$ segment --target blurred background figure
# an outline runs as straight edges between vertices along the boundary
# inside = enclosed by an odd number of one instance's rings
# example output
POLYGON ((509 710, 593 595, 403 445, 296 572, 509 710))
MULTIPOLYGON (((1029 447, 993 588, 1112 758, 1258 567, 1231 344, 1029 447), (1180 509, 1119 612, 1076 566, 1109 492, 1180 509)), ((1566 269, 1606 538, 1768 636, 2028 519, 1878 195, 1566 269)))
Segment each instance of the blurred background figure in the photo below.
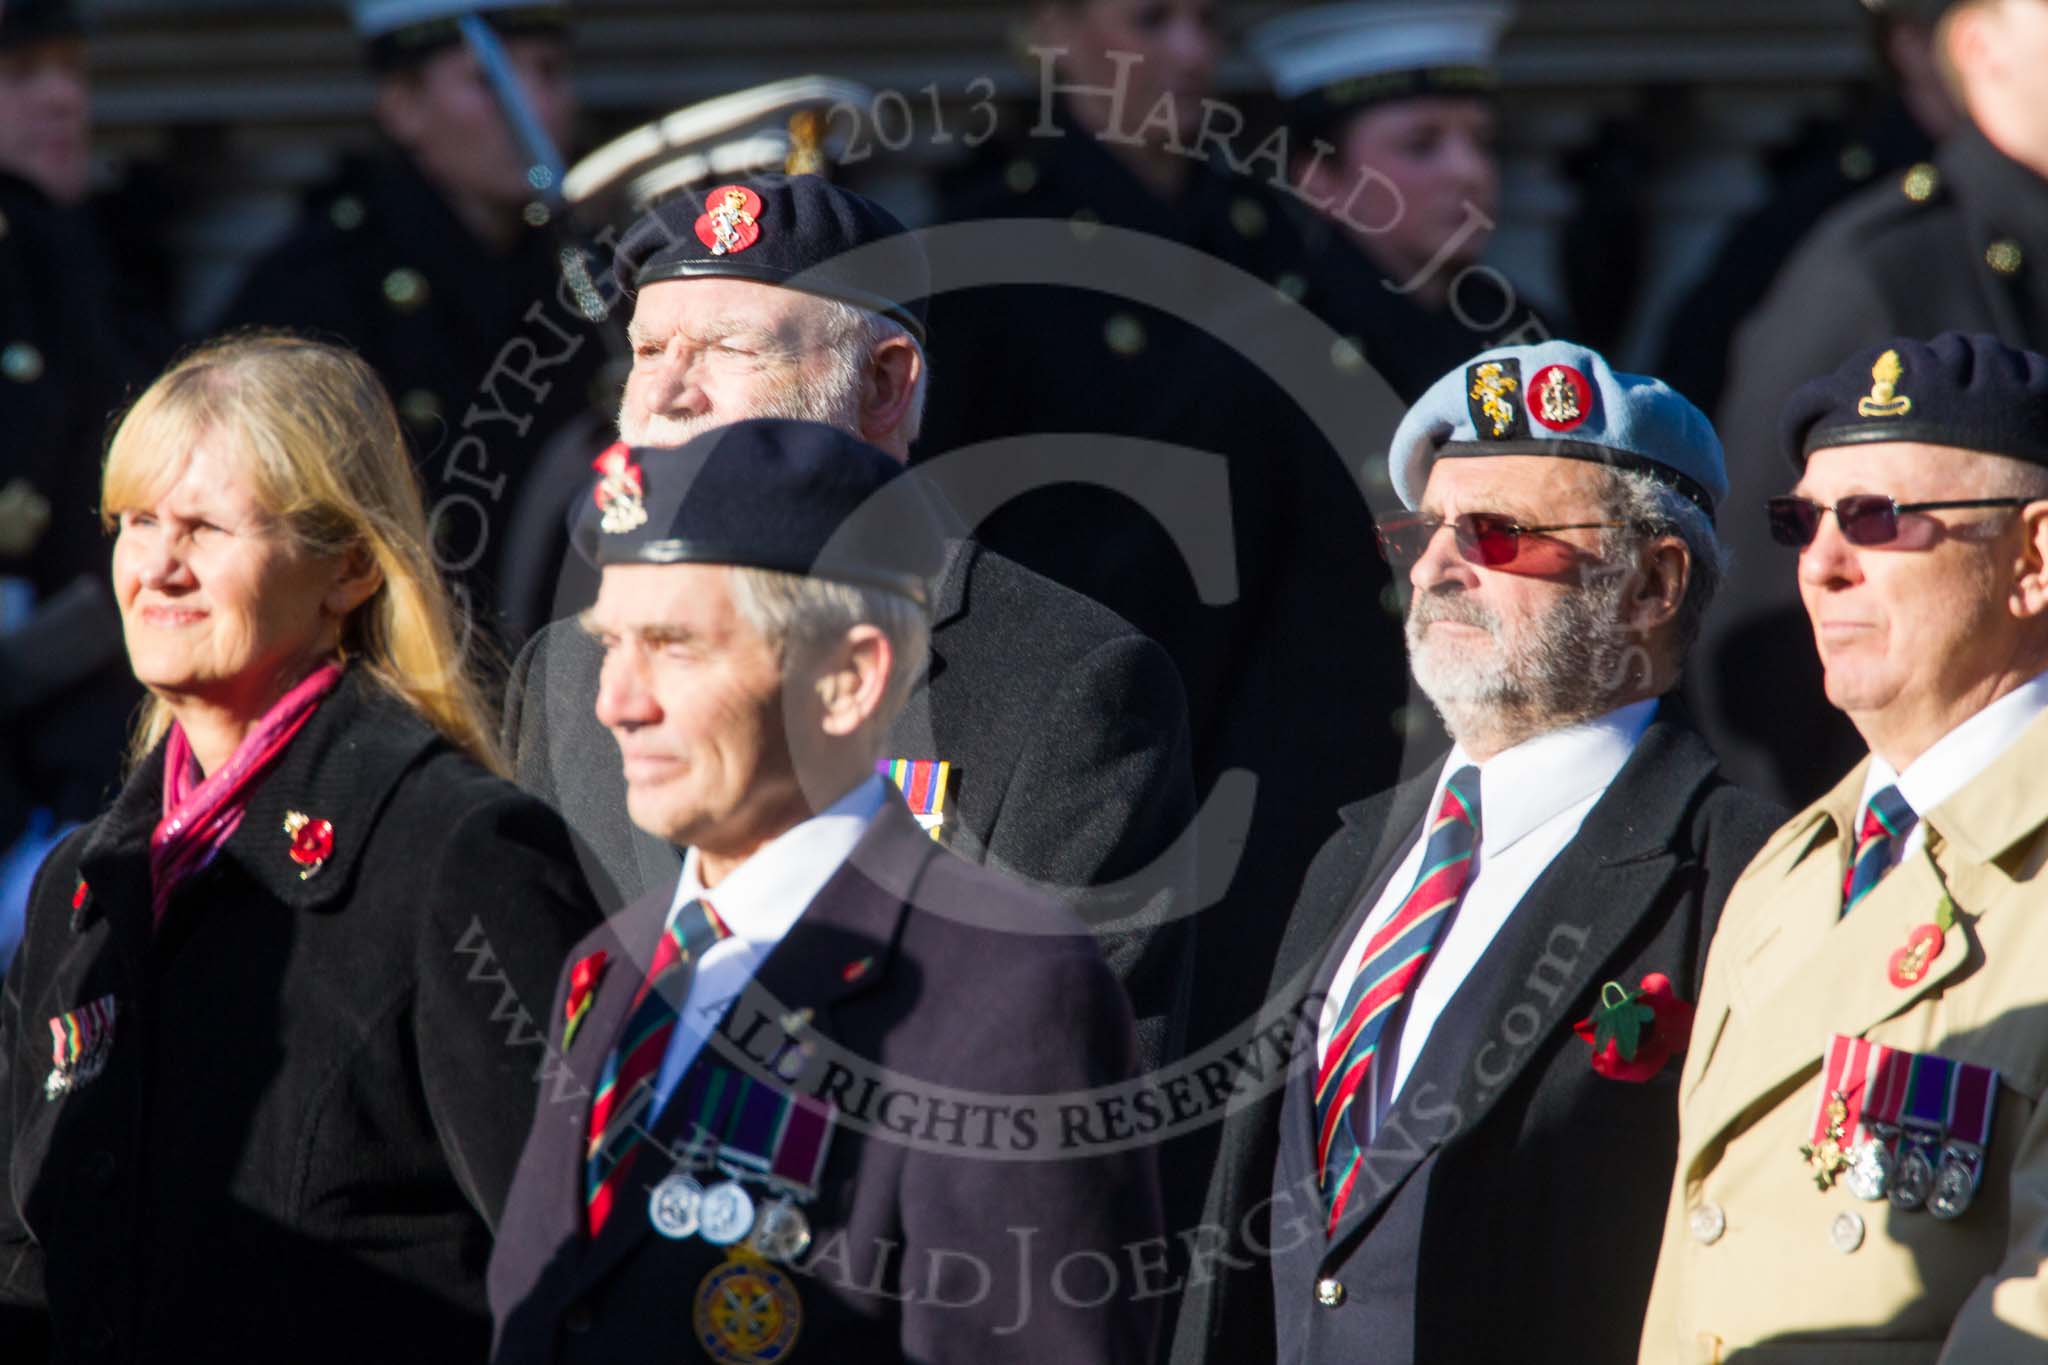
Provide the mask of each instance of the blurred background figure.
POLYGON ((141 307, 104 246, 98 207, 89 197, 92 179, 90 94, 82 25, 69 0, 10 0, 0 7, 0 963, 8 957, 18 933, 27 877, 60 830, 96 811, 116 777, 124 721, 138 695, 118 667, 119 627, 105 583, 106 549, 95 514, 99 456, 111 415, 164 354, 164 329, 141 307))
POLYGON ((1706 662, 1696 675, 1702 720, 1731 774, 1795 807, 1813 799, 1863 751, 1854 729, 1825 703, 1820 665, 1799 599, 1793 557, 1771 543, 1761 503, 1789 488, 1790 474, 1774 454, 1780 413, 1791 390, 1859 347, 1892 336, 1929 337, 1946 330, 1993 333, 2012 347, 2048 350, 2048 87, 2037 76, 2048 55, 2048 0, 1886 0, 1885 13, 1931 31, 1935 59, 1968 119, 1933 157, 1871 187, 1829 213, 1786 265, 1756 313, 1738 332, 1730 354, 1729 385, 1717 422, 1727 441, 1732 490, 1724 531, 1735 554, 1729 592, 1705 640, 1706 662))
POLYGON ((334 178, 310 191, 299 226, 256 264, 214 330, 254 324, 286 327, 350 344, 372 364, 395 396, 423 480, 439 563, 484 622, 495 622, 497 566, 516 492, 540 441, 582 410, 612 405, 601 379, 606 348, 563 275, 562 239, 532 157, 461 23, 467 14, 482 17, 501 48, 527 116, 555 150, 570 143, 578 110, 571 80, 567 6, 486 0, 356 0, 351 12, 376 84, 374 114, 382 146, 371 155, 347 158, 334 178))
POLYGON ((1050 0, 1021 13, 1038 99, 938 181, 940 230, 933 240, 932 403, 913 461, 949 465, 948 481, 984 477, 1004 490, 975 532, 982 544, 1104 604, 1168 648, 1187 686, 1197 792, 1206 801, 1234 769, 1260 781, 1221 833, 1203 831, 1202 961, 1192 1042, 1252 1014, 1275 942, 1272 928, 1341 803, 1393 778, 1400 745, 1390 719, 1406 698, 1398 631, 1380 598, 1391 579, 1372 548, 1368 504, 1340 454, 1300 408, 1300 389, 1341 385, 1379 399, 1391 431, 1399 403, 1323 343, 1314 372, 1267 372, 1250 357, 1260 340, 1302 322, 1306 251, 1266 167, 1242 169, 1263 135, 1218 89, 1226 10, 1211 0, 1050 0), (1177 542, 1161 512, 1219 473, 1218 495, 1195 510, 1193 544, 1177 542), (1235 570, 1234 593, 1212 594, 1202 572, 1220 558, 1235 570), (1117 294, 1067 283, 1095 272, 1119 282, 1117 294), (1088 480, 1115 460, 1127 477, 1113 489, 1088 480), (1044 282, 1001 284, 1011 270, 1044 282))
POLYGON ((1342 334, 1355 339, 1368 361, 1407 403, 1472 354, 1511 339, 1535 341, 1549 334, 1514 284, 1482 263, 1500 212, 1496 48, 1515 11, 1510 3, 1365 3, 1333 5, 1287 13, 1255 29, 1248 40, 1285 104, 1297 206, 1312 253, 1311 306, 1342 334))
POLYGON ((1871 51, 1881 80, 1846 118, 1809 120, 1799 139, 1772 157, 1770 184, 1763 204, 1736 224, 1671 315, 1654 371, 1703 409, 1712 412, 1724 397, 1730 346, 1737 328, 1758 306, 1794 250, 1829 210, 1863 189, 1900 174, 1931 155, 1936 144, 1958 129, 1964 120, 1935 59, 1933 25, 1906 7, 1887 8, 1884 0, 1863 0, 1871 51))

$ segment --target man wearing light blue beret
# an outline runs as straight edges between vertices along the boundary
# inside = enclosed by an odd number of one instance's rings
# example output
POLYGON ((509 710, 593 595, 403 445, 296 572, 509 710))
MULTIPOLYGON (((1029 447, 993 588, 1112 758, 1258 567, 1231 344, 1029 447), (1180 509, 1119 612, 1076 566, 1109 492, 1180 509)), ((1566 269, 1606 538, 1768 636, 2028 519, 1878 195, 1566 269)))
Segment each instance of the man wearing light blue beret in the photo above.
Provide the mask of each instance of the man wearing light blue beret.
POLYGON ((1723 570, 1712 516, 1727 486, 1720 443, 1705 416, 1658 379, 1620 373, 1588 348, 1555 341, 1486 351, 1434 383, 1398 428, 1390 455, 1391 482, 1410 515, 1380 526, 1382 547, 1411 583, 1407 633, 1413 676, 1443 716, 1454 746, 1430 771, 1343 812, 1343 829, 1320 851, 1287 927, 1279 979, 1320 1022, 1282 1097, 1271 1197, 1246 1220, 1247 1236, 1269 1248, 1279 1361, 1617 1361, 1630 1358, 1646 1301, 1676 1140, 1674 1086, 1709 939, 1727 891, 1782 813, 1726 782, 1674 697, 1686 655, 1723 570))

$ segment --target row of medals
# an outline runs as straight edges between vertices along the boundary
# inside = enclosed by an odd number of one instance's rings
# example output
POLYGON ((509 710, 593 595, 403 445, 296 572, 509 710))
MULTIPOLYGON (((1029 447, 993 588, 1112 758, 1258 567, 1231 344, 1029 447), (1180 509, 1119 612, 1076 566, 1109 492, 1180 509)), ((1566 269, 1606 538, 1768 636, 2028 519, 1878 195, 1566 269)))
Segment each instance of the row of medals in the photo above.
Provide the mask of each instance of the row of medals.
POLYGON ((807 1217, 787 1193, 758 1210, 755 1199, 736 1178, 722 1179, 707 1187, 691 1172, 677 1171, 657 1183, 649 1198, 649 1218, 654 1229, 665 1238, 680 1241, 696 1236, 717 1247, 735 1247, 743 1242, 768 1261, 791 1263, 800 1258, 812 1243, 812 1231, 807 1217))
POLYGON ((1877 1125, 1877 1136, 1847 1148, 1841 1144, 1846 1107, 1840 1099, 1830 1102, 1828 1135, 1813 1152, 1812 1163, 1828 1178, 1838 1174, 1854 1196, 1869 1202, 1887 1199, 1900 1212, 1924 1208, 1936 1218, 1953 1219, 1964 1214, 1976 1191, 1967 1152, 1958 1144, 1919 1140, 1895 1125, 1877 1125), (1938 1166, 1931 1154, 1935 1146, 1944 1146, 1938 1166))

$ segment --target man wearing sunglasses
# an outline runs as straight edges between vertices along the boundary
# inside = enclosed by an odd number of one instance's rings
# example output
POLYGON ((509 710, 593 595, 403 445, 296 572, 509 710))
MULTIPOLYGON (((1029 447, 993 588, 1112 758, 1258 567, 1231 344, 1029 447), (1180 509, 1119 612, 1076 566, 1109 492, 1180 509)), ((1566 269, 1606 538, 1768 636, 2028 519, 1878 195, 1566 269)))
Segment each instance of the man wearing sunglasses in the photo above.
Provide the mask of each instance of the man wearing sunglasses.
POLYGON ((1275 997, 1296 1000, 1319 1027, 1281 1101, 1271 1196, 1246 1219, 1248 1241, 1270 1250, 1279 1361, 1618 1360, 1631 1354, 1649 1287, 1663 1197, 1677 1140, 1674 1083, 1708 940, 1724 896, 1782 814, 1719 778, 1714 756, 1670 696, 1723 567, 1712 511, 1726 487, 1721 446, 1705 416, 1657 379, 1619 373, 1585 347, 1549 342, 1488 351, 1433 384, 1395 433, 1391 483, 1413 516, 1383 527, 1382 542, 1413 588, 1406 626, 1413 673, 1456 743, 1429 772, 1343 812, 1344 828, 1320 852, 1287 927, 1275 997))
POLYGON ((2041 1360, 2048 1333, 2048 1039, 2048 719, 2048 360, 1983 334, 1868 347, 1792 396, 1781 431, 1799 482, 1769 509, 1773 535, 1799 549, 1796 574, 1831 702, 1853 722, 1869 753, 1836 787, 1775 834, 1729 898, 1713 948, 1681 1084, 1679 1159, 1641 1354, 1644 1365, 1748 1359, 1752 1347, 1797 1342, 1755 1358, 1989 1364, 2041 1360))

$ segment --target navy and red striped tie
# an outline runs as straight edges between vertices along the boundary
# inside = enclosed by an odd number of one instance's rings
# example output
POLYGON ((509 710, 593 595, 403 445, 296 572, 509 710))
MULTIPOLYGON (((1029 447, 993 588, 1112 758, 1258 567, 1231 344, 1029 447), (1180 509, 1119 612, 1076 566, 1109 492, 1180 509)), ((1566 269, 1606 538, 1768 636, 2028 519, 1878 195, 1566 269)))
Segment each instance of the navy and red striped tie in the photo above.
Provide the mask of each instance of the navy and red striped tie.
POLYGON ((683 906, 657 944, 654 956, 629 1012, 626 1026, 605 1062, 591 1110, 586 1153, 586 1207, 589 1233, 593 1241, 603 1229, 647 1131, 640 1119, 674 1031, 695 959, 710 945, 729 933, 708 902, 694 899, 683 906))
POLYGON ((1418 978, 1468 884, 1480 834, 1479 769, 1468 765, 1451 776, 1427 837, 1421 872, 1398 910, 1369 939, 1320 1070, 1316 1094, 1317 1159, 1329 1212, 1328 1227, 1333 1233, 1355 1183, 1363 1152, 1347 1120, 1352 1104, 1372 1071, 1380 1040, 1418 978))
POLYGON ((1873 795, 1865 810, 1852 861, 1844 879, 1843 910, 1844 916, 1868 894, 1891 867, 1897 842, 1907 837, 1917 820, 1916 814, 1895 785, 1886 787, 1873 795))

